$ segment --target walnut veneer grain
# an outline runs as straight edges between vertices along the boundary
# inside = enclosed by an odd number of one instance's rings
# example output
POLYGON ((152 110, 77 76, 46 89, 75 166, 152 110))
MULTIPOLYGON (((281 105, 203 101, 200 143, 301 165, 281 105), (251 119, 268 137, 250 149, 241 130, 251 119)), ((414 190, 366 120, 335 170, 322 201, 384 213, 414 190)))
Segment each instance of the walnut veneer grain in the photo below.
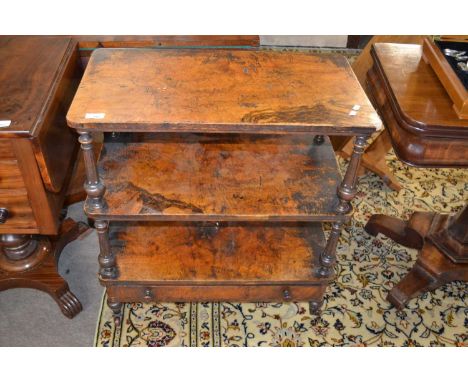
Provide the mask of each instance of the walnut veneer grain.
POLYGON ((245 50, 160 50, 138 49, 98 49, 93 54, 67 117, 69 125, 77 129, 104 131, 145 131, 238 132, 285 133, 301 132, 343 135, 369 134, 373 131, 380 121, 355 77, 345 57, 331 55, 326 57, 307 53, 245 50), (88 119, 86 113, 105 113, 103 119, 88 119), (354 105, 359 105, 359 111, 350 114, 354 105))

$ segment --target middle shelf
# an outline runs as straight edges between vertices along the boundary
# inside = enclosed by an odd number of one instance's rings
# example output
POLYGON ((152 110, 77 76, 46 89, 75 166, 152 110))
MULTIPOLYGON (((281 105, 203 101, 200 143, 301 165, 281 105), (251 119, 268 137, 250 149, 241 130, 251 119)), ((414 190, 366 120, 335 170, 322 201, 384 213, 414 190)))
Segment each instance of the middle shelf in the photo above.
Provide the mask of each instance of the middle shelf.
POLYGON ((330 278, 318 277, 316 272, 319 267, 319 257, 325 246, 325 237, 320 223, 236 222, 215 223, 159 222, 116 222, 110 225, 110 242, 113 253, 116 257, 118 276, 111 280, 105 279, 106 284, 123 284, 131 282, 148 283, 163 285, 237 285, 242 284, 263 285, 282 284, 311 285, 326 284, 330 278))
POLYGON ((115 220, 194 221, 326 221, 348 220, 349 215, 337 215, 335 211, 338 201, 336 191, 341 179, 332 147, 328 138, 320 145, 314 144, 314 137, 306 135, 285 136, 221 134, 212 135, 196 134, 132 133, 106 137, 98 164, 98 171, 106 189, 104 196, 104 208, 98 211, 85 207, 88 216, 97 219, 115 220))

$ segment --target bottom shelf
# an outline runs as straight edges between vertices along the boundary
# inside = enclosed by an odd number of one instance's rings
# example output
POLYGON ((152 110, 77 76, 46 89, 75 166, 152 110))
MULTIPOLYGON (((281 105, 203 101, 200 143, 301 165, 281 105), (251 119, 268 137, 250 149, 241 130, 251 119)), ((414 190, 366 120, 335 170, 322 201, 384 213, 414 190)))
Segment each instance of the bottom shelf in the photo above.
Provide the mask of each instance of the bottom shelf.
POLYGON ((152 300, 157 301, 210 301, 222 300, 255 301, 320 300, 330 279, 316 276, 320 253, 326 244, 321 223, 229 223, 209 224, 149 222, 113 222, 110 226, 111 249, 116 256, 118 275, 116 279, 102 281, 112 299, 125 302, 152 300))

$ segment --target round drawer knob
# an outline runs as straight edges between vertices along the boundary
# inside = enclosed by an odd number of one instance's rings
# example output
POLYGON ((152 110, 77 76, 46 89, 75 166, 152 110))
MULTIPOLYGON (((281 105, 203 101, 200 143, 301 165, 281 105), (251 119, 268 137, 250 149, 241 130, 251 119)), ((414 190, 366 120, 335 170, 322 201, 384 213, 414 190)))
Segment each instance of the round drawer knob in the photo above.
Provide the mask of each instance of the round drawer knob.
POLYGON ((324 136, 322 135, 316 135, 314 138, 314 142, 316 145, 320 145, 324 143, 324 136))
POLYGON ((283 298, 286 300, 291 300, 292 297, 290 292, 289 289, 284 289, 283 292, 283 298))
POLYGON ((5 208, 0 208, 0 224, 4 224, 7 220, 9 216, 9 211, 5 208))
POLYGON ((146 288, 144 294, 144 299, 147 300, 151 300, 153 296, 152 292, 150 288, 146 288))

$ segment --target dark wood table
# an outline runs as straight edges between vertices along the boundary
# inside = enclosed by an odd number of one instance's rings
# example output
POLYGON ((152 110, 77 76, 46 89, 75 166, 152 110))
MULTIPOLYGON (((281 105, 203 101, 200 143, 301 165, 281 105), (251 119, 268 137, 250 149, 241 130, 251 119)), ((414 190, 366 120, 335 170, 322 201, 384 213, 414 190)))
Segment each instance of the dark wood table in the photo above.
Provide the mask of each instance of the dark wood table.
MULTIPOLYGON (((363 175, 366 171, 370 171, 378 175, 390 189, 397 191, 401 190, 401 186, 395 176, 387 166, 385 156, 392 146, 387 130, 383 127, 375 136, 373 140, 368 146, 362 156, 361 165, 359 175, 363 175)), ((365 47, 352 64, 352 69, 363 88, 368 95, 367 82, 367 73, 373 64, 371 53, 371 48, 374 43, 388 43, 417 44, 423 41, 424 36, 412 35, 377 35, 372 37, 365 47)), ((353 143, 351 137, 332 137, 331 140, 336 153, 346 159, 351 157, 353 149, 353 143)))
POLYGON ((77 43, 70 38, 58 37, 32 37, 2 36, 0 40, 0 244, 0 290, 19 287, 33 288, 45 291, 53 297, 67 317, 71 318, 82 310, 80 302, 70 291, 67 282, 58 274, 57 265, 61 251, 65 245, 76 238, 89 227, 82 223, 77 223, 70 219, 63 220, 64 201, 78 150, 75 134, 67 128, 65 115, 78 84, 82 73, 78 56, 77 43))
MULTIPOLYGON (((421 45, 385 44, 381 43, 373 45, 372 54, 375 63, 368 73, 368 87, 391 139, 394 150, 399 159, 410 165, 420 167, 468 167, 468 120, 459 118, 452 107, 453 103, 430 66, 423 59, 421 45)), ((418 259, 409 273, 389 292, 388 300, 399 308, 404 307, 408 300, 424 292, 432 290, 448 282, 456 280, 468 281, 468 207, 466 207, 453 216, 429 212, 415 212, 408 222, 383 215, 373 215, 366 226, 366 231, 373 235, 382 233, 399 243, 408 247, 419 249, 418 259)))
POLYGON ((335 251, 342 227, 350 218, 352 200, 356 193, 356 173, 367 138, 381 122, 344 57, 285 52, 208 50, 157 50, 101 49, 93 53, 67 117, 70 126, 78 130, 86 163, 88 180, 85 186, 88 196, 84 211, 95 221, 100 243, 100 279, 107 289, 109 303, 118 325, 122 302, 147 301, 311 301, 311 311, 317 313, 327 286, 334 275, 335 251), (353 154, 346 175, 341 179, 330 141, 325 135, 356 135, 353 154), (92 148, 92 132, 107 132, 101 157, 96 163, 92 148), (327 242, 324 236, 321 222, 332 222, 332 229, 327 242))

